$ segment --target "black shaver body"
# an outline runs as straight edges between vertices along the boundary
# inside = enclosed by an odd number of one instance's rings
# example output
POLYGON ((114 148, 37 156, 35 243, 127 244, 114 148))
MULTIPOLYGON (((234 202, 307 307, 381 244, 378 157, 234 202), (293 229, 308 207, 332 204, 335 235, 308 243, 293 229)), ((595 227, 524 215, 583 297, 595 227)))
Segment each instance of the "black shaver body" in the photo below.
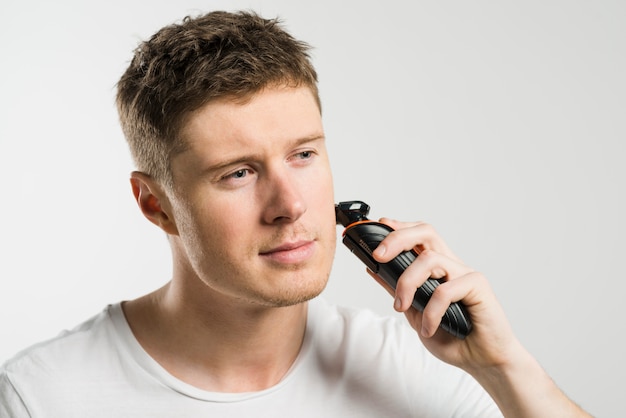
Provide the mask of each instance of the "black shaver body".
MULTIPOLYGON (((372 253, 380 243, 393 229, 387 225, 367 219, 369 211, 369 205, 359 201, 340 202, 336 207, 337 222, 346 227, 343 233, 343 243, 371 270, 376 273, 395 290, 398 279, 404 271, 419 255, 414 251, 405 251, 392 260, 386 263, 380 263, 373 259, 372 253)), ((470 333, 472 326, 469 315, 466 309, 461 303, 456 302, 451 304, 442 318, 440 326, 448 332, 458 338, 463 339, 470 333)), ((436 287, 440 285, 440 280, 430 278, 416 290, 412 306, 422 312, 436 287)))

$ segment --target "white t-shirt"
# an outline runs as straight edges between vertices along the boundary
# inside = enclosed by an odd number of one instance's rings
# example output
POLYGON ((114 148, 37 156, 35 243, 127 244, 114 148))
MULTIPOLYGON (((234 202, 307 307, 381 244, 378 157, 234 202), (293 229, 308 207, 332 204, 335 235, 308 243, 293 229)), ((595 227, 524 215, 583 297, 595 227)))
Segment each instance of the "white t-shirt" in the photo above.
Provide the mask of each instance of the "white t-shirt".
POLYGON ((396 318, 382 318, 368 311, 332 306, 317 298, 309 303, 309 314, 304 343, 297 359, 285 377, 275 386, 258 392, 242 393, 224 393, 208 392, 189 385, 172 376, 144 351, 133 335, 119 304, 110 305, 103 312, 72 330, 25 350, 3 365, 0 371, 0 417, 108 418, 135 417, 313 417, 480 417, 502 416, 495 404, 471 376, 434 358, 422 345, 416 333, 403 321, 396 318))

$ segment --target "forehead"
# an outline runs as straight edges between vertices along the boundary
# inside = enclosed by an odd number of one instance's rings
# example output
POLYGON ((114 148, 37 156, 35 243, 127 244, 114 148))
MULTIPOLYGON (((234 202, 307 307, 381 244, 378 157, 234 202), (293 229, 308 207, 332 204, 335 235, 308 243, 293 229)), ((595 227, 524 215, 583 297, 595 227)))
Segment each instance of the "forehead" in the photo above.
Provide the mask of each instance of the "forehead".
POLYGON ((221 99, 210 102, 189 116, 181 132, 183 141, 189 151, 200 151, 208 146, 214 153, 231 149, 236 150, 242 147, 292 140, 323 134, 320 110, 316 98, 308 87, 273 87, 264 89, 245 100, 221 99))

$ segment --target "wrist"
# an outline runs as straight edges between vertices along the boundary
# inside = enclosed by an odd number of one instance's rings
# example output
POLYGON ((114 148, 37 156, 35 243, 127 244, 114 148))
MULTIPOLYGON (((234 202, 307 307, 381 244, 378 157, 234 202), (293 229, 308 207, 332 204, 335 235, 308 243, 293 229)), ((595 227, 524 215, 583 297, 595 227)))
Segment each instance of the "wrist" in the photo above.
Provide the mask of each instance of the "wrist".
POLYGON ((481 384, 494 400, 500 409, 506 417, 568 416, 569 417, 588 417, 589 415, 568 398, 558 387, 532 355, 518 342, 516 349, 512 350, 505 360, 491 366, 478 368, 468 372, 481 384))

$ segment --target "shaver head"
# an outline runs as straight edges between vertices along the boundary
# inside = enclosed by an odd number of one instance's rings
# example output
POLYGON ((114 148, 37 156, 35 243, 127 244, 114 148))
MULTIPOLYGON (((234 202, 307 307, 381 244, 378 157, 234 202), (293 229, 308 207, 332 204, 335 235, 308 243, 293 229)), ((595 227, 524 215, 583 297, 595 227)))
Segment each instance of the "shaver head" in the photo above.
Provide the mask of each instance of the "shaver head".
POLYGON ((347 201, 341 202, 335 205, 336 220, 338 225, 340 224, 346 227, 353 223, 360 221, 368 220, 367 215, 369 214, 370 206, 361 201, 347 201))

